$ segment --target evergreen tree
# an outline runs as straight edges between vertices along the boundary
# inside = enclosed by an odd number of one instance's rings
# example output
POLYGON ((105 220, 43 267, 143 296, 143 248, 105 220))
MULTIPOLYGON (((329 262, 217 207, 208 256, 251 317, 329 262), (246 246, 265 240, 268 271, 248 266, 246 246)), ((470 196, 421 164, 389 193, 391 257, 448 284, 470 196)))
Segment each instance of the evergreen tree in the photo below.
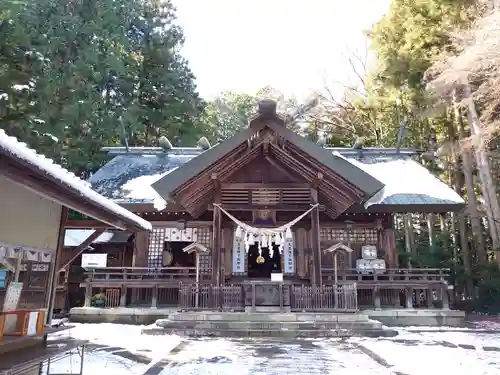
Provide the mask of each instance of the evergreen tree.
POLYGON ((121 125, 125 125, 131 145, 151 145, 158 134, 165 134, 178 144, 195 144, 196 138, 193 122, 202 109, 203 103, 196 92, 193 75, 179 51, 183 41, 182 30, 175 26, 175 11, 170 2, 130 0, 91 0, 80 2, 70 2, 59 0, 30 0, 23 3, 11 1, 0 4, 0 96, 0 125, 10 134, 15 136, 79 174, 84 174, 98 167, 102 161, 101 147, 120 143, 121 125))

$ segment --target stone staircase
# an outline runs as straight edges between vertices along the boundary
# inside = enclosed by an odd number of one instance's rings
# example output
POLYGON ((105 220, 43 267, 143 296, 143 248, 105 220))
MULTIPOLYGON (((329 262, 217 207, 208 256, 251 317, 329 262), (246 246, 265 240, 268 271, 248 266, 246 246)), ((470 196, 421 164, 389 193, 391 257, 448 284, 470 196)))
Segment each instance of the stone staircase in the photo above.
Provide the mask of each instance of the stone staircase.
POLYGON ((367 315, 358 313, 345 314, 321 313, 253 313, 231 312, 178 312, 170 315, 168 319, 161 319, 156 322, 156 327, 143 329, 142 333, 150 335, 176 334, 193 337, 266 337, 296 338, 339 337, 361 336, 368 337, 391 337, 397 335, 397 331, 386 328, 380 322, 369 319, 367 315))

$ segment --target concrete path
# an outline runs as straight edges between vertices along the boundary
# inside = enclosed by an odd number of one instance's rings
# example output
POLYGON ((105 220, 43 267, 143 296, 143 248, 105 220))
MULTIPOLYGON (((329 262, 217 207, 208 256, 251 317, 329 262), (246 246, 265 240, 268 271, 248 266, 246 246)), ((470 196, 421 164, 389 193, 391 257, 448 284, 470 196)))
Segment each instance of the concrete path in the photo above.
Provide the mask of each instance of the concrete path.
POLYGON ((309 340, 295 340, 291 342, 276 340, 189 340, 184 343, 183 349, 176 354, 157 362, 141 375, 178 375, 212 374, 285 375, 293 374, 298 375, 330 374, 343 375, 382 375, 395 374, 354 345, 344 342, 317 342, 309 340))
MULTIPOLYGON (((87 361, 92 362, 92 358, 112 355, 115 359, 107 363, 137 363, 136 370, 125 372, 130 375, 280 375, 289 374, 302 375, 327 374, 344 375, 430 375, 441 373, 446 369, 455 375, 496 375, 500 373, 500 348, 494 345, 500 341, 500 336, 480 334, 463 334, 459 332, 443 333, 411 333, 407 332, 396 338, 381 338, 377 339, 361 338, 331 339, 227 339, 219 338, 185 339, 172 350, 159 357, 158 352, 150 349, 138 350, 133 353, 117 346, 88 345, 87 361)), ((125 373, 123 369, 118 372, 111 371, 112 375, 125 373)), ((161 345, 161 341, 154 345, 161 345)))

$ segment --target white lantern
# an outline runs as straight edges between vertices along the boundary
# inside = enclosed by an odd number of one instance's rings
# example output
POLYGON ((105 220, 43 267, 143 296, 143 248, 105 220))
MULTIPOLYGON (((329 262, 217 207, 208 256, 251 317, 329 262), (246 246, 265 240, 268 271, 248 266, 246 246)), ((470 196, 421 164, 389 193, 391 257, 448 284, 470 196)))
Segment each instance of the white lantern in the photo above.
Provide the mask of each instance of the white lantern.
POLYGON ((363 274, 367 274, 372 272, 372 267, 371 262, 370 260, 362 259, 357 259, 356 262, 356 268, 357 272, 363 274))
POLYGON ((380 274, 385 272, 386 270, 386 265, 385 260, 381 259, 375 259, 377 260, 372 260, 371 262, 374 274, 375 273, 380 274))
POLYGON ((363 259, 372 260, 377 259, 377 250, 376 246, 370 245, 363 245, 362 248, 362 257, 363 259))

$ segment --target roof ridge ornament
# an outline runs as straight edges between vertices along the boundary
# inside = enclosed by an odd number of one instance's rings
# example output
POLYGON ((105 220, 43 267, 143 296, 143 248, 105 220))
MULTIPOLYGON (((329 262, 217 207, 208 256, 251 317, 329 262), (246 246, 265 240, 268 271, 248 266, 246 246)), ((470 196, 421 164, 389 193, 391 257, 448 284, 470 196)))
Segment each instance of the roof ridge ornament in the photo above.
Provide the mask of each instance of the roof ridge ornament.
POLYGON ((172 149, 173 147, 170 141, 169 140, 166 136, 161 136, 158 140, 158 144, 163 150, 163 151, 167 152, 167 151, 172 149))
POLYGON ((272 122, 284 127, 285 126, 285 122, 281 115, 277 114, 277 101, 270 99, 264 99, 258 101, 257 106, 257 114, 251 117, 249 123, 249 127, 251 128, 255 125, 261 124, 267 121, 272 122))
POLYGON ((206 137, 203 136, 198 140, 197 145, 203 150, 207 150, 211 148, 211 145, 209 141, 206 137))

